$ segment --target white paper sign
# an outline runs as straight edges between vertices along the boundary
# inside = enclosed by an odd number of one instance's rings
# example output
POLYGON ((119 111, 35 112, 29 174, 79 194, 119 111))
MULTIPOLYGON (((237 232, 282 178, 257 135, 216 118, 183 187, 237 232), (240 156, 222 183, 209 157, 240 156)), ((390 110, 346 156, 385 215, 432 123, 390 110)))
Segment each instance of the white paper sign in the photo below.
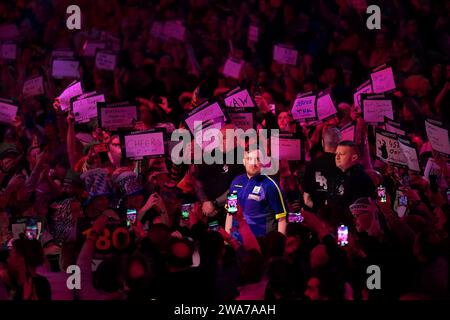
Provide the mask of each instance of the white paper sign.
POLYGON ((275 136, 271 136, 271 149, 278 147, 279 153, 279 160, 283 160, 296 161, 301 160, 301 140, 299 139, 288 138, 275 136))
POLYGON ((142 159, 143 157, 152 156, 164 155, 164 137, 163 132, 152 132, 150 133, 146 133, 131 135, 127 135, 124 137, 125 147, 125 154, 127 158, 138 159, 142 159))
POLYGON ((425 125, 428 138, 433 150, 440 152, 447 155, 450 155, 450 145, 449 140, 448 129, 445 129, 438 124, 434 124, 431 120, 425 120, 425 125))
POLYGON ((10 60, 15 60, 17 55, 17 45, 14 43, 2 43, 0 47, 0 57, 1 59, 10 60))
POLYGON ((295 65, 297 64, 298 52, 297 50, 288 48, 284 46, 280 45, 275 45, 273 51, 273 60, 281 64, 295 65))
POLYGON ((256 107, 251 98, 249 93, 247 89, 243 89, 228 96, 224 98, 225 106, 233 108, 238 107, 256 107))
POLYGON ((378 129, 376 131, 376 156, 380 159, 384 160, 390 163, 399 165, 403 166, 407 166, 407 160, 405 156, 401 150, 398 140, 398 135, 390 133, 384 130, 378 129))
POLYGON ((24 82, 23 91, 24 96, 27 97, 31 97, 40 95, 45 93, 44 88, 43 82, 43 78, 41 75, 40 77, 36 77, 32 79, 28 80, 24 82))
POLYGON ((19 37, 20 36, 20 32, 16 24, 10 23, 8 24, 4 24, 0 25, 0 40, 6 40, 15 39, 19 37))
POLYGON ((371 76, 372 84, 372 88, 374 93, 382 93, 390 91, 395 89, 396 87, 394 78, 392 70, 392 68, 386 68, 372 73, 371 76))
POLYGON ((331 98, 330 94, 324 94, 326 95, 319 96, 317 100, 317 115, 319 120, 325 120, 331 117, 336 114, 337 114, 337 111, 331 98))
POLYGON ((80 82, 73 82, 72 84, 67 87, 59 97, 62 112, 70 108, 70 102, 71 98, 78 96, 82 94, 83 94, 82 88, 80 82))
POLYGON ((92 96, 82 99, 73 101, 72 105, 75 118, 75 121, 78 123, 88 122, 93 118, 97 118, 97 102, 105 102, 104 95, 100 94, 101 95, 96 95, 92 96))
POLYGON ((97 52, 96 57, 96 67, 101 70, 114 71, 115 68, 117 63, 117 56, 114 54, 103 52, 97 52))
POLYGON ((80 76, 78 68, 79 68, 79 61, 71 60, 55 60, 57 59, 53 60, 52 69, 52 75, 53 77, 58 79, 65 78, 77 78, 77 80, 80 76))
POLYGON ((164 24, 163 29, 163 35, 169 38, 174 38, 183 41, 185 38, 186 29, 183 25, 181 21, 168 21, 164 24))
POLYGON ((409 169, 413 171, 420 172, 420 168, 417 151, 415 147, 410 141, 400 138, 398 140, 400 147, 400 148, 404 155, 406 159, 407 163, 409 169))
POLYGON ((99 108, 100 112, 99 117, 99 126, 104 129, 113 130, 120 128, 129 128, 133 127, 138 118, 137 114, 137 110, 136 106, 121 106, 119 107, 105 107, 99 108))
POLYGON ((297 97, 295 101, 291 112, 292 112, 293 119, 299 121, 308 121, 313 120, 317 118, 316 115, 315 103, 316 97, 315 95, 310 95, 308 96, 303 96, 297 97))
POLYGON ((353 96, 354 98, 354 105, 360 107, 361 105, 361 95, 364 94, 368 94, 372 93, 372 87, 370 81, 367 81, 367 82, 360 86, 354 94, 353 96))
MULTIPOLYGON (((430 175, 433 175, 439 177, 443 174, 441 167, 437 164, 433 158, 429 158, 427 162, 426 166, 424 170, 424 178, 425 176, 428 180, 430 179, 430 175)), ((450 171, 450 163, 447 162, 447 171, 450 171)))
POLYGON ((250 25, 249 27, 248 34, 248 40, 251 42, 257 42, 259 37, 259 28, 255 26, 250 25))
POLYGON ((238 128, 245 130, 252 128, 253 128, 253 113, 251 112, 231 112, 227 114, 230 118, 232 123, 238 128))
POLYGON ((106 43, 98 41, 93 41, 87 40, 84 45, 83 48, 83 56, 88 57, 92 57, 96 56, 96 54, 97 50, 101 50, 106 48, 106 43))
POLYGON ((405 136, 406 134, 406 132, 400 128, 400 124, 393 121, 387 118, 385 118, 385 130, 392 133, 395 133, 401 136, 405 136))
POLYGON ((341 141, 355 141, 355 133, 356 129, 355 125, 349 125, 351 126, 347 126, 341 129, 340 128, 341 136, 341 141))
POLYGON ((362 101, 363 117, 365 122, 368 123, 375 124, 380 123, 384 123, 384 117, 393 118, 393 114, 392 101, 390 100, 375 100, 365 99, 362 101))
POLYGON ((208 127, 214 124, 220 124, 220 125, 224 124, 226 119, 224 114, 218 103, 214 103, 204 107, 200 106, 199 108, 193 110, 185 121, 190 131, 194 134, 198 130, 208 127), (195 124, 198 127, 194 127, 195 124))
POLYGON ((239 79, 240 73, 242 68, 244 64, 244 61, 228 58, 225 63, 223 70, 223 74, 228 77, 239 79))
POLYGON ((8 124, 12 122, 15 118, 17 114, 18 108, 17 106, 4 102, 0 102, 0 123, 6 123, 8 124))

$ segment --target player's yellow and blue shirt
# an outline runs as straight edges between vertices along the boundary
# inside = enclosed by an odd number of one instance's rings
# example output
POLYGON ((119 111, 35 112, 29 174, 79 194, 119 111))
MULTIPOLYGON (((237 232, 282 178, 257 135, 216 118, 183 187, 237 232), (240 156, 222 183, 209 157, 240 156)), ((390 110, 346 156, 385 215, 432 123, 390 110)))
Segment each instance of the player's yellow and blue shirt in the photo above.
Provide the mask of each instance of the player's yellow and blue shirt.
MULTIPOLYGON (((288 208, 280 187, 277 182, 268 176, 264 175, 260 175, 250 178, 245 174, 236 177, 232 182, 230 188, 230 193, 236 193, 239 206, 241 207, 247 222, 252 231, 257 237, 266 235, 268 232, 277 230, 277 220, 281 218, 286 217, 288 208)), ((236 221, 233 219, 233 225, 236 226, 236 221)))

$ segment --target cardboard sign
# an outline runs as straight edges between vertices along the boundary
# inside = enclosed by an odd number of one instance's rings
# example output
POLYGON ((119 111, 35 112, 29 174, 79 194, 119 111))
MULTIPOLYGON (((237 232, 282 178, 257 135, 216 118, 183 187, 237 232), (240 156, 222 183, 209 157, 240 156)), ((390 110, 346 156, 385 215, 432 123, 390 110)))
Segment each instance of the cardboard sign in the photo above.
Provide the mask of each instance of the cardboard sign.
POLYGON ((83 46, 83 48, 82 55, 86 57, 92 57, 96 56, 96 52, 99 50, 102 50, 106 48, 106 44, 105 42, 89 40, 86 40, 83 46))
POLYGON ((158 157, 165 155, 165 151, 164 134, 165 130, 159 129, 152 130, 132 133, 121 136, 121 138, 123 149, 123 154, 127 158, 137 160, 145 158, 158 157))
POLYGON ((224 67, 223 68, 223 74, 228 77, 239 79, 240 75, 240 73, 244 64, 244 61, 235 59, 233 58, 228 58, 225 63, 224 67))
POLYGON ((43 76, 39 76, 28 80, 24 82, 23 89, 23 93, 25 97, 30 97, 37 96, 41 95, 45 93, 43 81, 43 76))
POLYGON ((278 148, 279 152, 279 160, 298 161, 302 160, 301 147, 301 139, 292 134, 281 134, 277 135, 271 135, 271 149, 278 148))
POLYGON ((14 23, 6 23, 8 24, 4 24, 0 25, 0 40, 7 40, 16 39, 20 37, 20 32, 16 24, 14 23))
POLYGON ((98 104, 97 113, 99 126, 104 129, 113 131, 122 128, 133 128, 138 118, 138 114, 137 107, 126 102, 124 103, 114 104, 110 105, 102 104, 98 104))
POLYGON ((377 128, 375 131, 376 139, 376 156, 380 159, 397 166, 406 167, 407 165, 407 160, 400 147, 398 140, 398 135, 377 128))
POLYGON ((415 144, 409 140, 403 137, 398 137, 398 141, 400 146, 401 151, 402 151, 406 159, 408 168, 413 171, 418 172, 420 172, 420 167, 419 163, 417 150, 415 144))
POLYGON ((288 46, 280 45, 275 45, 273 51, 273 60, 281 64, 293 65, 297 65, 298 52, 297 50, 286 47, 288 46))
POLYGON ((224 98, 225 106, 228 108, 252 108, 256 107, 256 103, 254 102, 247 89, 237 89, 239 90, 234 92, 228 95, 224 98))
POLYGON ((6 60, 16 60, 17 54, 17 45, 14 43, 4 43, 0 45, 0 58, 6 60))
POLYGON ((389 132, 398 134, 399 135, 404 136, 406 135, 406 131, 402 130, 401 127, 400 123, 394 121, 386 117, 385 118, 385 130, 389 132))
POLYGON ((184 41, 185 37, 186 29, 183 25, 181 21, 168 21, 164 24, 162 33, 165 37, 170 38, 174 38, 181 41, 184 41))
POLYGON ((117 55, 113 54, 114 53, 102 52, 97 52, 96 57, 96 67, 100 70, 114 71, 115 68, 117 63, 117 55))
POLYGON ((356 131, 356 125, 352 123, 340 129, 341 135, 341 141, 355 141, 356 131))
POLYGON ((14 120, 17 114, 18 108, 19 107, 13 104, 1 101, 0 104, 0 123, 4 123, 9 124, 14 120))
POLYGON ((298 95, 294 102, 291 112, 294 120, 301 122, 305 122, 317 120, 315 101, 316 103, 316 96, 309 93, 307 93, 302 95, 298 95))
POLYGON ((253 116, 253 112, 245 111, 249 109, 241 108, 228 108, 226 111, 231 121, 236 127, 244 130, 244 131, 248 129, 253 128, 254 124, 253 116))
POLYGON ((72 102, 72 108, 76 122, 79 123, 89 122, 93 118, 97 118, 97 102, 105 102, 105 98, 103 94, 98 94, 100 95, 95 95, 80 99, 78 99, 72 102))
POLYGON ((393 117, 393 113, 392 100, 388 99, 383 95, 368 94, 364 94, 361 96, 362 100, 361 108, 363 113, 363 118, 366 123, 371 124, 383 124, 385 117, 392 119, 393 117))
POLYGON ((361 95, 364 94, 368 94, 373 93, 372 88, 370 81, 367 81, 364 83, 359 87, 357 89, 353 96, 354 98, 354 105, 358 107, 362 106, 361 105, 361 95))
POLYGON ((259 28, 255 26, 251 25, 250 24, 248 31, 248 40, 251 42, 257 42, 259 38, 259 28))
POLYGON ((373 93, 380 93, 389 92, 393 90, 395 90, 396 87, 393 73, 391 67, 385 68, 385 66, 382 66, 382 67, 375 69, 373 73, 371 73, 371 77, 372 87, 373 93))
POLYGON ((63 91, 59 97, 62 112, 63 111, 65 111, 70 108, 70 103, 72 98, 83 94, 83 91, 81 86, 81 82, 77 81, 74 81, 63 91))
POLYGON ((317 115, 319 120, 324 121, 325 121, 333 117, 337 114, 337 110, 333 102, 329 93, 320 93, 317 99, 317 115))
POLYGON ((76 79, 80 78, 79 69, 78 71, 79 65, 79 61, 71 60, 64 60, 54 59, 52 65, 52 76, 57 79, 68 78, 76 78, 76 79))
POLYGON ((442 122, 430 119, 425 119, 425 126, 428 138, 433 150, 434 150, 444 155, 449 156, 450 154, 450 146, 448 129, 443 126, 442 122))

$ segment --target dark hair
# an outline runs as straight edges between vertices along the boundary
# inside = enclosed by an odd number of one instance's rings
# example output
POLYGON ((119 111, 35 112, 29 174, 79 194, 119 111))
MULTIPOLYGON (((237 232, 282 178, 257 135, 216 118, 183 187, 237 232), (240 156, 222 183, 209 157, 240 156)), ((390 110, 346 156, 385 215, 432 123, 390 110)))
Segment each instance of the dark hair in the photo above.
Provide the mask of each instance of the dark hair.
POLYGON ((338 147, 341 146, 346 147, 350 147, 355 154, 359 155, 359 151, 357 145, 352 141, 348 140, 344 140, 344 141, 339 142, 338 147))
POLYGON ((319 292, 322 297, 325 297, 331 300, 340 300, 344 299, 345 289, 344 282, 342 278, 334 273, 330 272, 327 268, 316 272, 312 274, 310 278, 316 277, 315 278, 319 279, 319 292))
POLYGON ((193 248, 191 244, 188 240, 184 239, 173 238, 170 245, 169 249, 168 263, 172 266, 178 268, 189 268, 192 264, 193 263, 192 256, 193 252, 193 248), (177 256, 173 251, 173 247, 178 244, 181 244, 186 246, 189 250, 187 256, 177 256))
POLYGON ((94 273, 94 284, 95 288, 106 292, 111 293, 118 291, 121 287, 121 277, 122 271, 120 258, 116 257, 111 257, 101 262, 97 269, 94 273))
POLYGON ((20 238, 13 241, 13 247, 17 253, 23 256, 26 266, 30 268, 36 268, 44 263, 44 253, 41 244, 38 240, 29 240, 24 238, 20 238))

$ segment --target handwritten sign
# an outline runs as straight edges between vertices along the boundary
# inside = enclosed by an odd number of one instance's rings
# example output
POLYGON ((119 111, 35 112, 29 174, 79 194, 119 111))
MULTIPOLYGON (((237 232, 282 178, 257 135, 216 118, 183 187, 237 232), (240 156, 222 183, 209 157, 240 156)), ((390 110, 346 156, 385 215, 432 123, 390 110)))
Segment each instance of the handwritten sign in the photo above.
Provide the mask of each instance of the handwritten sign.
POLYGON ((8 23, 10 24, 4 24, 0 25, 0 40, 7 40, 16 39, 20 37, 20 32, 16 24, 12 23, 8 23))
POLYGON ((385 118, 385 130, 389 132, 398 134, 399 135, 404 136, 406 135, 406 131, 402 130, 401 127, 400 123, 394 121, 386 117, 385 118))
POLYGON ((379 70, 378 68, 375 72, 371 73, 371 77, 372 87, 373 93, 382 93, 391 91, 395 89, 396 87, 394 77, 392 70, 393 69, 389 67, 379 70))
POLYGON ((105 98, 103 94, 99 94, 76 100, 72 102, 72 107, 76 123, 80 123, 89 122, 93 118, 97 118, 97 102, 105 102, 105 98))
POLYGON ((117 55, 113 54, 114 53, 102 52, 97 52, 96 57, 95 64, 96 62, 96 67, 100 70, 114 71, 115 68, 117 63, 117 55))
POLYGON ((357 89, 353 96, 354 98, 354 105, 360 107, 361 105, 361 95, 364 94, 369 94, 373 92, 372 89, 372 87, 370 81, 367 81, 359 87, 357 89))
POLYGON ((62 112, 70 108, 70 102, 72 98, 80 95, 83 94, 82 85, 81 87, 81 82, 77 81, 74 81, 63 91, 59 97, 62 112))
POLYGON ((106 44, 105 42, 89 40, 86 40, 83 46, 83 56, 88 57, 92 57, 96 56, 96 52, 99 50, 105 49, 106 48, 106 44))
POLYGON ((428 138, 433 150, 441 153, 445 155, 450 155, 450 145, 449 138, 448 129, 444 128, 443 124, 441 122, 430 119, 425 119, 425 126, 428 138))
POLYGON ((420 172, 420 167, 419 163, 417 150, 415 144, 411 142, 411 141, 407 139, 402 137, 398 137, 398 143, 399 141, 400 148, 404 155, 406 159, 408 168, 413 171, 418 172, 420 172))
POLYGON ((0 58, 6 60, 16 60, 17 52, 17 45, 14 43, 2 43, 0 46, 0 58))
POLYGON ((225 106, 229 108, 236 108, 234 107, 240 108, 244 107, 245 108, 249 108, 256 107, 256 104, 251 97, 247 89, 243 89, 235 92, 229 95, 228 95, 224 98, 225 106))
POLYGON ((340 129, 342 139, 340 140, 343 141, 355 141, 356 126, 354 124, 350 124, 340 129))
POLYGON ((297 161, 301 160, 301 139, 297 137, 292 134, 281 134, 277 135, 271 135, 271 146, 272 150, 278 148, 279 152, 278 151, 279 159, 280 160, 297 161))
POLYGON ((366 123, 373 124, 380 124, 384 123, 385 116, 391 119, 393 118, 393 111, 392 102, 390 99, 386 99, 384 95, 373 95, 371 94, 367 95, 363 94, 362 97, 362 103, 361 107, 363 112, 363 118, 366 123))
POLYGON ((120 103, 122 104, 109 105, 105 105, 99 104, 98 106, 97 113, 99 122, 99 126, 104 129, 111 130, 115 130, 119 128, 133 128, 138 118, 137 107, 130 105, 127 103, 120 103))
POLYGON ((37 96, 41 95, 45 93, 43 81, 43 77, 39 76, 28 80, 24 82, 23 89, 23 93, 25 97, 30 97, 37 96))
POLYGON ((228 110, 227 108, 227 113, 232 123, 238 128, 245 130, 252 128, 253 128, 253 112, 249 112, 244 108, 229 108, 228 110))
POLYGON ((170 38, 174 38, 178 40, 183 41, 185 38, 186 29, 183 25, 181 21, 168 21, 164 24, 163 28, 162 33, 165 37, 170 38))
POLYGON ((273 60, 281 64, 293 65, 297 65, 298 52, 297 50, 289 48, 283 45, 275 45, 273 51, 273 60))
POLYGON ((137 132, 133 133, 122 136, 122 138, 124 149, 124 154, 126 158, 136 159, 142 159, 148 157, 157 157, 165 155, 164 130, 156 129, 151 131, 137 132))
POLYGON ((235 59, 233 58, 228 58, 225 63, 224 67, 223 68, 223 74, 228 77, 239 79, 240 73, 244 64, 244 61, 235 59))
POLYGON ((380 159, 397 166, 406 167, 407 165, 407 160, 400 147, 398 140, 398 135, 377 128, 375 132, 376 138, 376 156, 380 159))
POLYGON ((250 24, 248 31, 248 40, 251 42, 257 42, 259 38, 259 28, 255 26, 251 25, 250 24))
POLYGON ((315 104, 316 100, 316 96, 308 94, 298 95, 294 102, 291 112, 294 120, 301 122, 305 121, 305 122, 317 120, 316 109, 315 104))
MULTIPOLYGON (((443 174, 442 169, 439 165, 433 158, 429 158, 425 167, 424 172, 424 177, 428 179, 429 180, 431 175, 437 176, 439 180, 441 177, 445 179, 445 174, 443 174)), ((447 171, 450 171, 450 163, 447 162, 446 167, 447 165, 447 171)))
POLYGON ((325 93, 324 95, 323 93, 318 95, 317 102, 317 115, 319 120, 324 121, 326 121, 338 113, 329 93, 325 93))
POLYGON ((0 104, 0 123, 6 123, 8 124, 12 122, 15 118, 17 114, 18 108, 18 106, 14 105, 13 104, 1 101, 0 104))
POLYGON ((64 60, 54 59, 52 65, 52 76, 57 79, 68 78, 76 78, 76 79, 80 78, 79 69, 78 71, 79 65, 79 61, 71 60, 64 60))

